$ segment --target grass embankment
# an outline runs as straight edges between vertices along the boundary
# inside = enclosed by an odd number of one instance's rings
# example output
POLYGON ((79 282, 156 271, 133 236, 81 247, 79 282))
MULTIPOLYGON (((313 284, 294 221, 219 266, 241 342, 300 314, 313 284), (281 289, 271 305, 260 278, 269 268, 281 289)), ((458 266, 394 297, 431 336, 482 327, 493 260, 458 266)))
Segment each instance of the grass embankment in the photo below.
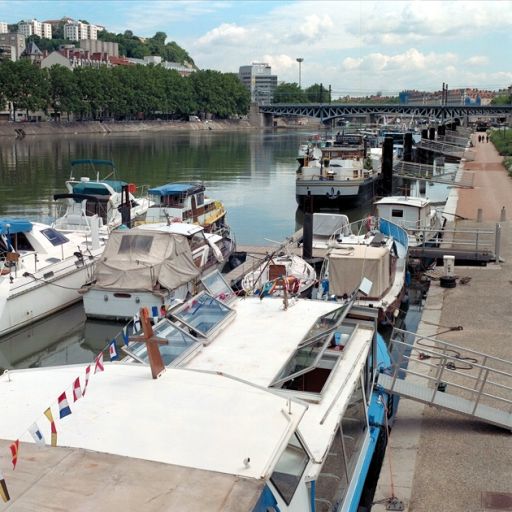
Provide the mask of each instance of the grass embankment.
POLYGON ((504 164, 507 169, 510 176, 512 177, 512 129, 505 129, 493 130, 490 136, 492 142, 498 151, 504 158, 504 164))

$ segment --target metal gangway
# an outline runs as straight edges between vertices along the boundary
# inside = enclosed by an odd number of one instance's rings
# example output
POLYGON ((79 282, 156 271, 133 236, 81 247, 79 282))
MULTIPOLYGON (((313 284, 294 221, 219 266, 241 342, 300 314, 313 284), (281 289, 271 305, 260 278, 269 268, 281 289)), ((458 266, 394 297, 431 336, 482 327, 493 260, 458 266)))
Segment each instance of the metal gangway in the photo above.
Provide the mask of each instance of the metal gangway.
POLYGON ((378 383, 385 391, 451 412, 462 414, 512 431, 512 362, 427 336, 421 336, 411 332, 395 328, 390 343, 392 366, 387 372, 379 374, 378 383))
POLYGON ((457 172, 446 172, 444 165, 432 165, 420 163, 401 161, 397 161, 393 167, 393 174, 398 177, 426 181, 433 183, 445 184, 460 188, 473 188, 474 177, 474 173, 470 172, 464 172, 461 178, 457 182, 455 179, 457 172))
POLYGON ((460 159, 464 156, 465 149, 453 144, 449 144, 445 143, 422 138, 420 142, 416 144, 416 148, 434 152, 455 158, 460 159))

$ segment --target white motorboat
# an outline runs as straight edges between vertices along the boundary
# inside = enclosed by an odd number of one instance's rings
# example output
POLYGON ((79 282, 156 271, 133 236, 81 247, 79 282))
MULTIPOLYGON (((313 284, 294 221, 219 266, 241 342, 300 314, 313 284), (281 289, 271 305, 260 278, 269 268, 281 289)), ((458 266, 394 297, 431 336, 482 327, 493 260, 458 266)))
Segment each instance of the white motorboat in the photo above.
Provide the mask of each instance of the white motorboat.
POLYGON ((104 253, 98 263, 94 278, 94 283, 83 288, 84 309, 87 317, 107 319, 128 319, 133 317, 141 306, 160 309, 174 300, 185 299, 187 295, 196 291, 196 278, 201 274, 224 266, 234 250, 234 244, 230 239, 211 233, 206 233, 201 226, 184 223, 172 223, 170 224, 145 224, 129 230, 118 230, 111 233, 104 253))
POLYGON ((80 231, 90 233, 92 216, 97 215, 101 221, 101 233, 108 233, 126 222, 130 223, 145 214, 151 203, 147 197, 134 197, 137 186, 116 179, 116 171, 113 162, 109 160, 86 160, 71 160, 71 174, 69 179, 66 183, 67 193, 54 195, 55 200, 65 200, 65 210, 62 215, 58 215, 52 227, 62 232, 67 233, 80 231), (83 176, 78 179, 73 176, 78 171, 83 173, 83 165, 90 165, 94 170, 99 166, 107 166, 110 170, 109 174, 102 179, 97 171, 94 177, 83 176), (123 208, 125 212, 126 219, 123 218, 123 208))
POLYGON ((439 243, 443 228, 446 220, 438 210, 432 206, 429 200, 425 198, 404 196, 389 196, 378 200, 374 204, 379 218, 386 219, 402 227, 407 231, 409 238, 409 246, 413 247, 428 244, 434 244, 439 243))
POLYGON ((284 293, 283 287, 286 286, 286 293, 304 295, 313 287, 316 282, 316 273, 314 268, 304 260, 296 255, 277 255, 270 257, 253 271, 246 274, 242 280, 242 289, 248 294, 254 294, 258 295, 267 294, 274 294, 281 297, 284 293))
MULTIPOLYGON (((5 281, 9 283, 8 296, 0 312, 0 336, 25 326, 81 300, 78 290, 91 280, 96 262, 104 248, 104 241, 98 234, 97 220, 91 237, 78 233, 64 234, 45 224, 19 219, 0 219, 0 271, 5 281)), ((3 284, 2 289, 7 285, 3 284)))
POLYGON ((112 510, 139 511, 151 504, 155 510, 221 510, 227 512, 253 512, 356 511, 370 465, 387 438, 382 433, 392 412, 388 395, 378 384, 379 374, 391 365, 386 345, 375 329, 375 310, 360 308, 352 312, 350 303, 296 299, 284 307, 282 299, 247 297, 226 305, 204 292, 171 311, 170 319, 161 320, 153 329, 162 344, 151 343, 152 359, 148 368, 148 348, 144 342, 130 342, 127 350, 133 357, 128 361, 104 364, 104 373, 91 374, 86 396, 68 405, 72 413, 60 421, 57 402, 47 399, 67 390, 69 398, 75 377, 83 378, 86 364, 10 372, 0 377, 0 398, 3 416, 0 426, 0 439, 19 440, 18 469, 5 475, 13 508, 27 508, 33 502, 61 506, 62 496, 47 489, 66 488, 74 509, 91 510, 107 504, 112 510), (48 448, 33 445, 34 420, 49 441, 49 421, 40 413, 50 406, 58 435, 58 447, 48 448), (115 492, 105 486, 105 482, 115 482, 115 492))
POLYGON ((187 183, 169 183, 161 186, 150 188, 148 192, 151 205, 140 223, 184 222, 201 225, 209 233, 224 233, 229 232, 229 227, 226 223, 226 211, 222 202, 205 196, 205 186, 200 183, 191 184, 187 183))
MULTIPOLYGON (((399 311, 403 296, 407 272, 408 236, 404 229, 384 219, 371 217, 353 224, 348 224, 348 218, 340 215, 340 227, 332 233, 326 245, 325 259, 320 272, 318 298, 345 300, 363 279, 371 282, 371 286, 359 294, 357 304, 373 307, 379 310, 379 321, 387 322, 393 319, 399 311)), ((313 224, 317 215, 321 218, 322 214, 314 214, 313 224)), ((318 240, 317 247, 321 244, 318 240)))

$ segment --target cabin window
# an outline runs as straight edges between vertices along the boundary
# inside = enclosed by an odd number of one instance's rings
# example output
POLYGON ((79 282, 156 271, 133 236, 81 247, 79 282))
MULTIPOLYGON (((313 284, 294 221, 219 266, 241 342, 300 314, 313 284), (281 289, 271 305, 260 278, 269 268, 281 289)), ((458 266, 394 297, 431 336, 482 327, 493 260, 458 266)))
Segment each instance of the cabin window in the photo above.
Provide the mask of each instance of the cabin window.
POLYGON ((393 209, 392 208, 391 215, 394 218, 403 218, 403 214, 404 214, 403 210, 393 209))
POLYGON ((132 252, 139 253, 149 254, 153 241, 153 237, 145 235, 129 235, 122 237, 118 252, 120 254, 132 252))
POLYGON ((192 251, 193 251, 198 248, 203 246, 206 242, 206 240, 202 231, 193 235, 190 239, 190 247, 192 251))
POLYGON ((341 428, 338 428, 332 442, 327 454, 321 471, 317 479, 315 489, 316 493, 315 496, 316 510, 338 510, 348 489, 349 482, 344 452, 341 428), (326 504, 330 507, 328 509, 324 508, 326 504))
POLYGON ((341 358, 344 348, 355 330, 355 326, 347 325, 340 325, 347 312, 347 304, 326 315, 321 316, 315 323, 297 349, 292 355, 271 384, 272 387, 307 393, 321 394, 334 370, 341 358))
POLYGON ((204 337, 208 337, 215 331, 233 314, 233 310, 218 300, 203 292, 190 300, 172 313, 173 316, 204 337))
POLYGON ((41 230, 41 232, 50 242, 53 246, 58 246, 66 243, 69 242, 69 239, 61 233, 51 228, 49 228, 41 230))
POLYGON ((290 440, 285 450, 278 461, 271 476, 270 480, 288 506, 289 505, 298 486, 309 461, 309 457, 296 434, 294 434, 290 440))
POLYGON ((196 205, 198 206, 202 206, 204 203, 204 192, 201 192, 196 195, 196 201, 197 201, 196 205))
POLYGON ((346 410, 342 418, 341 423, 347 468, 349 476, 350 477, 354 471, 365 436, 367 428, 366 407, 361 379, 359 378, 351 396, 346 410))
POLYGON ((29 241, 24 233, 18 233, 14 235, 9 235, 9 242, 15 251, 35 251, 32 245, 29 241))
MULTIPOLYGON (((153 330, 155 336, 161 338, 167 339, 168 343, 159 345, 159 349, 162 356, 163 361, 166 366, 175 365, 194 349, 200 346, 200 342, 194 337, 181 329, 165 318, 155 326, 153 330)), ((133 342, 127 347, 123 347, 124 351, 135 359, 142 363, 149 364, 146 342, 133 342)))

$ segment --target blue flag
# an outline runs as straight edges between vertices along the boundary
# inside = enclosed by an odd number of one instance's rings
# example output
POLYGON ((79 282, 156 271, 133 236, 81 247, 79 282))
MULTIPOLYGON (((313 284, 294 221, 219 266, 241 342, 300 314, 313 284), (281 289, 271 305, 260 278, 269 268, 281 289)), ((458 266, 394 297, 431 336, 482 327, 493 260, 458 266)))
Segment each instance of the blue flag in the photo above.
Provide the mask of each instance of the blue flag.
POLYGON ((123 340, 125 345, 128 346, 129 342, 128 327, 126 324, 123 328, 122 332, 123 340))
POLYGON ((118 360, 119 358, 115 342, 115 339, 113 339, 110 344, 109 346, 109 350, 110 360, 113 361, 118 360))

